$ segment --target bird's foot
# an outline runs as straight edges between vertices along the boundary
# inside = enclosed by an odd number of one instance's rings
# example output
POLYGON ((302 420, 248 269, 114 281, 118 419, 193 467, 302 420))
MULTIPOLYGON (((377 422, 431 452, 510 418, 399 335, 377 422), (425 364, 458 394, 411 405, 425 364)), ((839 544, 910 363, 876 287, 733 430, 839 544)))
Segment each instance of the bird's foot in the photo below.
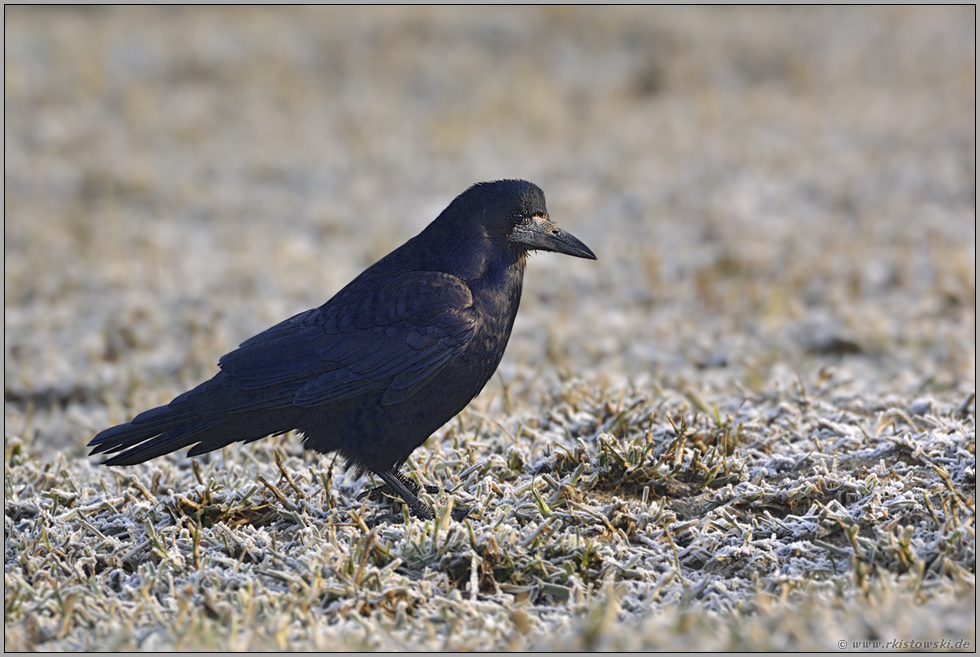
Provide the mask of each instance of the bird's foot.
MULTIPOLYGON (((412 516, 424 520, 436 519, 436 515, 432 508, 419 499, 418 494, 423 487, 394 469, 384 471, 376 471, 377 475, 385 481, 385 485, 361 493, 357 499, 366 498, 379 502, 385 499, 395 498, 403 500, 408 506, 412 516)), ((373 524, 381 522, 398 522, 403 520, 403 516, 396 514, 384 514, 376 519, 373 524)), ((451 517, 459 522, 471 512, 468 508, 460 508, 452 511, 451 517)), ((425 491, 430 494, 437 494, 442 491, 438 486, 425 485, 425 491)))
MULTIPOLYGON (((375 527, 382 524, 402 524, 405 520, 404 514, 390 513, 378 515, 366 520, 369 527, 375 527)), ((410 507, 410 516, 424 520, 431 520, 435 518, 435 514, 429 506, 419 502, 420 509, 414 509, 410 507)), ((468 507, 453 508, 450 515, 454 521, 461 522, 468 516, 472 509, 468 507)))
POLYGON ((383 524, 394 524, 392 525, 402 524, 405 520, 403 514, 385 513, 369 518, 365 518, 365 522, 368 527, 372 529, 383 524))
MULTIPOLYGON (((382 501, 387 497, 400 498, 399 494, 394 488, 387 484, 370 489, 359 494, 356 499, 359 500, 366 498, 371 501, 378 502, 382 501)), ((416 496, 420 490, 419 485, 406 477, 403 482, 416 496)), ((441 493, 442 489, 433 485, 424 485, 425 491, 431 495, 435 495, 441 493)))
POLYGON ((457 508, 453 508, 451 514, 452 518, 458 522, 462 522, 469 515, 473 508, 467 507, 459 507, 457 508))

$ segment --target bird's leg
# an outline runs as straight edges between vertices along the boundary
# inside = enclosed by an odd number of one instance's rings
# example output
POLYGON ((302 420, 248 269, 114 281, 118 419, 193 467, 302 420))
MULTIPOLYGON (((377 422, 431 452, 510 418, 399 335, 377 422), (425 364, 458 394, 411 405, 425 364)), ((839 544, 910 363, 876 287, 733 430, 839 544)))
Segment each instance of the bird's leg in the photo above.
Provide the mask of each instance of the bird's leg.
POLYGON ((402 475, 396 470, 390 468, 390 470, 375 473, 381 477, 383 481, 407 503, 415 517, 425 520, 434 519, 435 516, 433 511, 430 507, 419 500, 417 494, 419 487, 402 475), (414 489, 414 493, 406 484, 406 483, 411 485, 414 489))
MULTIPOLYGON (((363 492, 357 496, 358 501, 366 497, 372 501, 379 502, 386 496, 394 496, 399 494, 389 483, 363 492)), ((417 483, 393 467, 390 472, 416 496, 421 489, 417 483)), ((424 485, 426 492, 433 495, 438 494, 442 490, 438 487, 433 485, 424 485)))
MULTIPOLYGON (((419 485, 392 467, 389 471, 376 472, 386 484, 361 494, 358 499, 369 496, 372 501, 377 501, 382 494, 393 494, 402 498, 412 511, 412 515, 423 520, 434 519, 435 515, 431 508, 418 499, 419 485), (374 498, 376 493, 379 498, 374 498)), ((451 515, 454 520, 462 522, 470 512, 469 508, 459 507, 452 510, 451 515)), ((392 514, 386 514, 375 519, 375 523, 380 522, 399 522, 403 516, 392 514)), ((424 487, 428 493, 433 494, 441 491, 438 487, 428 485, 424 487)))

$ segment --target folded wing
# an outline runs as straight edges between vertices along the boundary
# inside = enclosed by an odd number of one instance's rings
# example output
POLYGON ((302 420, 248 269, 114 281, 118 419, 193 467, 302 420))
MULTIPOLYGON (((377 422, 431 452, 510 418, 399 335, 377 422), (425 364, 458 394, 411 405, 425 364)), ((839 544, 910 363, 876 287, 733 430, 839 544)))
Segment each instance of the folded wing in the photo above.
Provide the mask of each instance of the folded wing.
POLYGON ((460 279, 444 273, 415 271, 400 275, 381 286, 353 283, 322 307, 295 316, 250 339, 220 360, 219 365, 241 391, 279 391, 296 386, 291 404, 300 407, 313 407, 343 400, 375 390, 384 388, 383 405, 405 402, 448 364, 469 342, 476 330, 476 317, 469 288, 460 279))

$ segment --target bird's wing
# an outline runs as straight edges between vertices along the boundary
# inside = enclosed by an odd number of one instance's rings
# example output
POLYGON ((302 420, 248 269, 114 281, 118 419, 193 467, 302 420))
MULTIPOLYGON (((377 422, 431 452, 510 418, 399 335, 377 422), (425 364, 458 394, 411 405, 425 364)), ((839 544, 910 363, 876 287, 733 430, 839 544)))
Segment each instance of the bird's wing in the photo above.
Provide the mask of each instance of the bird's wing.
POLYGON ((219 365, 240 390, 282 390, 283 386, 296 386, 292 405, 307 407, 335 402, 377 389, 386 389, 381 403, 388 406, 408 399, 453 359, 474 335, 477 323, 470 290, 461 279, 444 273, 415 271, 401 274, 383 282, 358 279, 321 307, 297 315, 250 339, 220 360, 219 365))

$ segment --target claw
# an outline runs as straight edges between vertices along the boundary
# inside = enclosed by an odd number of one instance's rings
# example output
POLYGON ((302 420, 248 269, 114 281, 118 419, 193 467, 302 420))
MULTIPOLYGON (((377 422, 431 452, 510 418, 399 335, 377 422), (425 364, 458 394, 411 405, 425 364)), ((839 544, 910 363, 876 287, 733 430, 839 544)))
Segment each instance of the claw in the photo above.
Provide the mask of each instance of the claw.
MULTIPOLYGON (((424 520, 430 520, 436 518, 433 509, 418 499, 418 494, 422 487, 418 484, 397 470, 392 470, 384 473, 376 473, 387 483, 383 485, 361 492, 357 497, 358 501, 366 498, 374 502, 380 502, 388 498, 402 499, 409 507, 412 516, 424 520)), ((399 514, 382 514, 372 520, 371 525, 390 522, 396 524, 403 521, 403 516, 399 514)), ((451 516, 454 520, 461 521, 469 515, 471 508, 456 508, 451 512, 451 516)), ((426 484, 424 488, 427 493, 434 495, 443 491, 440 487, 426 484)))

